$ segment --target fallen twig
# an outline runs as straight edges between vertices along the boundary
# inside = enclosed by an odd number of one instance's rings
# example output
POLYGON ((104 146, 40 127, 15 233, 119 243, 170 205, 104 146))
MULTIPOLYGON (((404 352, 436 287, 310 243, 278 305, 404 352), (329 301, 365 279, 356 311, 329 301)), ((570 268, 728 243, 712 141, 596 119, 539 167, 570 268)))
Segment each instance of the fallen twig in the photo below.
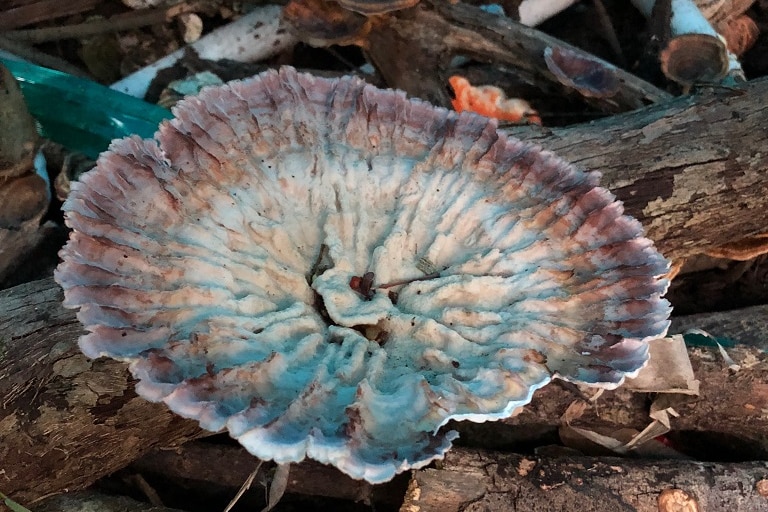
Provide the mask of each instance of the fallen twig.
POLYGON ((160 71, 171 67, 184 56, 185 52, 191 49, 202 59, 214 60, 227 59, 243 62, 255 62, 274 55, 295 44, 294 36, 287 32, 280 21, 281 8, 277 5, 267 4, 255 9, 237 20, 213 31, 188 46, 170 54, 111 85, 111 88, 136 97, 144 97, 151 82, 160 71))
POLYGON ((79 39, 105 33, 116 32, 140 28, 146 26, 164 23, 182 14, 199 10, 199 6, 187 2, 167 8, 150 9, 130 12, 105 19, 72 25, 39 28, 27 30, 6 31, 3 35, 7 39, 35 44, 65 39, 79 39))
MULTIPOLYGON (((17 27, 79 13, 84 12, 94 7, 100 3, 100 0, 72 0, 65 2, 58 0, 41 0, 25 5, 21 5, 0 11, 0 31, 9 30, 17 27)), ((6 4, 9 2, 2 2, 6 4)))

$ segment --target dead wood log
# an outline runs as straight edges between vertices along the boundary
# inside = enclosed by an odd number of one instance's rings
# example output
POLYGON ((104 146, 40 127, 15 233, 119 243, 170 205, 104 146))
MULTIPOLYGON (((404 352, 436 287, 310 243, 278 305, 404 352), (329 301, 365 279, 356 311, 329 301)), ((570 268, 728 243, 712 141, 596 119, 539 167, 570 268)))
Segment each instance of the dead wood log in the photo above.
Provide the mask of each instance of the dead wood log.
POLYGON ((753 346, 764 351, 768 351, 768 305, 760 305, 733 311, 725 311, 691 315, 673 318, 669 333, 676 334, 682 334, 691 329, 701 330, 715 337, 728 339, 738 344, 753 346))
MULTIPOLYGON (((388 507, 402 504, 401 512, 466 510, 535 511, 572 510, 565 504, 579 502, 578 510, 593 512, 627 510, 657 512, 656 500, 664 489, 678 488, 696 496, 702 511, 749 511, 768 510, 768 496, 760 495, 759 489, 768 484, 768 462, 758 461, 735 463, 707 463, 684 460, 643 460, 612 457, 554 457, 528 456, 454 447, 442 462, 435 463, 437 468, 414 472, 403 503, 404 482, 399 478, 392 482, 375 486, 351 479, 334 468, 309 461, 292 465, 286 493, 310 495, 365 502, 388 507)), ((242 448, 193 441, 176 450, 159 450, 151 452, 134 463, 130 469, 148 477, 159 477, 194 487, 209 485, 228 487, 234 493, 255 467, 255 460, 242 448), (211 466, 210 460, 226 460, 228 464, 211 466)), ((263 493, 259 488, 250 492, 263 493)))
POLYGON ((548 130, 514 129, 514 135, 541 145, 586 170, 596 170, 603 174, 602 184, 624 202, 626 211, 644 224, 647 234, 667 257, 680 258, 766 231, 765 212, 768 207, 768 160, 768 106, 768 78, 750 82, 735 90, 710 89, 693 96, 680 97, 668 102, 578 126, 548 130))
MULTIPOLYGON (((89 361, 77 351, 76 339, 83 332, 72 312, 61 308, 61 293, 52 279, 30 283, 0 292, 0 466, 2 491, 20 501, 29 502, 52 493, 83 488, 99 478, 127 465, 154 447, 179 444, 199 434, 194 423, 178 418, 161 405, 147 402, 137 397, 124 364, 104 359, 89 361)), ((768 417, 762 412, 768 408, 768 355, 755 348, 739 347, 728 351, 737 362, 745 363, 739 372, 729 371, 715 349, 691 349, 690 353, 697 378, 701 381, 701 397, 682 398, 675 406, 681 417, 673 420, 673 428, 725 432, 760 441, 768 434, 768 417)), ((647 396, 620 389, 608 392, 593 406, 572 422, 574 426, 631 426, 641 429, 649 422, 647 396)), ((519 415, 504 422, 508 425, 544 426, 557 427, 570 403, 584 399, 575 388, 551 385, 537 391, 532 404, 519 415)), ((487 429, 504 428, 504 423, 484 423, 487 429)))
POLYGON ((652 512, 676 510, 718 512, 755 512, 768 510, 768 498, 765 493, 768 462, 712 463, 685 461, 656 461, 593 457, 566 457, 550 458, 455 448, 447 454, 439 469, 425 469, 414 472, 401 512, 444 512, 471 511, 530 512, 564 510, 578 510, 584 512, 614 512, 619 511, 652 512), (663 508, 659 503, 662 493, 669 495, 678 490, 680 495, 696 502, 697 508, 663 508))
MULTIPOLYGON (((756 347, 740 345, 728 349, 728 353, 741 368, 738 372, 730 370, 717 348, 689 347, 688 352, 696 379, 700 381, 699 396, 669 395, 664 404, 672 407, 681 415, 671 421, 672 429, 717 433, 754 443, 758 446, 768 447, 768 386, 768 353, 756 347)), ((636 393, 622 387, 605 392, 576 418, 569 418, 568 423, 573 427, 614 429, 626 427, 642 430, 650 423, 648 394, 636 393)), ((565 421, 566 411, 571 404, 586 401, 579 388, 555 381, 556 382, 537 391, 531 403, 516 416, 503 420, 503 424, 520 426, 527 425, 555 426, 565 421)), ((501 427, 493 424, 484 426, 466 423, 458 428, 469 436, 500 437, 493 432, 501 427)), ((749 322, 751 318, 742 318, 742 321, 749 322)))
POLYGON ((132 380, 124 364, 107 359, 89 360, 79 352, 76 342, 83 329, 71 311, 62 308, 63 295, 52 279, 22 285, 0 292, 0 490, 17 501, 30 503, 49 494, 84 488, 100 477, 123 467, 154 447, 184 442, 199 433, 196 423, 179 418, 162 405, 147 402, 135 394, 132 380))
MULTIPOLYGON (((136 461, 128 469, 148 478, 158 477, 191 487, 198 487, 207 484, 231 489, 233 494, 256 468, 258 461, 241 446, 229 445, 201 441, 188 443, 174 450, 154 450, 136 461), (210 464, 214 461, 226 461, 226 464, 210 464)), ((389 509, 401 505, 408 478, 401 475, 389 482, 375 486, 363 480, 355 480, 332 467, 311 460, 291 465, 286 494, 315 496, 384 505, 389 509)), ((274 469, 274 464, 263 464, 255 481, 259 482, 274 469)), ((264 495, 263 488, 259 485, 254 485, 251 492, 264 495)))

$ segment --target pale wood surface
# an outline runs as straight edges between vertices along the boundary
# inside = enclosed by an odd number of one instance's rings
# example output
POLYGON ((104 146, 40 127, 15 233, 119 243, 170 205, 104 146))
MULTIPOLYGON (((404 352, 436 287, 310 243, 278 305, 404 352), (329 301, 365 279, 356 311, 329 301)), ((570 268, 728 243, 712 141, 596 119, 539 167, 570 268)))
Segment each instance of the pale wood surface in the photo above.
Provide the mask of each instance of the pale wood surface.
POLYGON ((765 482, 768 466, 767 462, 723 463, 636 460, 602 457, 564 457, 552 458, 487 452, 457 448, 448 453, 440 468, 415 471, 401 512, 547 512, 572 510, 582 512, 645 512, 697 510, 711 512, 763 512, 768 510, 768 498, 758 493, 758 482, 765 482), (680 489, 695 499, 699 508, 661 509, 658 503, 660 493, 668 489, 680 489))

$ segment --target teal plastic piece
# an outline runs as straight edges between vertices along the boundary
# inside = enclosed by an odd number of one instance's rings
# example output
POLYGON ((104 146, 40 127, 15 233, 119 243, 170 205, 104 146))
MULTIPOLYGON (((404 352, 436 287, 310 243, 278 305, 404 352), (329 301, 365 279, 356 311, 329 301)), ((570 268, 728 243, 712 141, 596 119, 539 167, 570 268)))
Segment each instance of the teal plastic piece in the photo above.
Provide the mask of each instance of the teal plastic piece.
POLYGON ((725 348, 732 348, 739 343, 735 341, 727 338, 716 337, 702 332, 691 332, 683 334, 683 340, 687 346, 700 347, 716 347, 718 343, 725 348))
POLYGON ((111 140, 135 134, 145 138, 152 137, 161 121, 173 117, 169 110, 113 90, 94 82, 29 63, 9 60, 0 58, 2 62, 18 80, 30 111, 40 124, 42 135, 72 150, 81 152, 92 158, 96 158, 100 152, 106 150, 111 140))

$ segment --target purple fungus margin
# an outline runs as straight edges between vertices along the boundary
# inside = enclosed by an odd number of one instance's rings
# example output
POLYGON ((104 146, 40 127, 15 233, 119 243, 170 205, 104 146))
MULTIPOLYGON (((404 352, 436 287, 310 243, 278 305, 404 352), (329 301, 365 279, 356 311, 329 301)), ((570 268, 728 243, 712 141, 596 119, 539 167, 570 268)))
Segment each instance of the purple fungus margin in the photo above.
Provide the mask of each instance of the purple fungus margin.
POLYGON ((609 63, 590 56, 578 53, 570 49, 562 47, 547 47, 544 51, 544 59, 548 69, 557 79, 562 84, 578 91, 582 96, 590 98, 608 98, 613 96, 620 90, 620 81, 616 73, 616 68, 609 63))
POLYGON ((670 309, 664 295, 668 264, 612 195, 598 186, 598 174, 582 172, 549 152, 498 133, 495 122, 470 113, 459 114, 365 84, 357 78, 324 79, 285 68, 208 90, 179 104, 151 141, 132 137, 114 141, 93 170, 74 183, 64 207, 71 234, 55 276, 88 332, 79 347, 90 357, 106 356, 128 362, 140 394, 213 431, 225 429, 255 456, 284 463, 310 458, 333 465, 352 477, 378 483, 442 457, 457 434, 440 428, 452 419, 481 422, 503 418, 530 401, 534 391, 555 377, 610 388, 638 372, 648 357, 647 340, 665 335, 670 309))

